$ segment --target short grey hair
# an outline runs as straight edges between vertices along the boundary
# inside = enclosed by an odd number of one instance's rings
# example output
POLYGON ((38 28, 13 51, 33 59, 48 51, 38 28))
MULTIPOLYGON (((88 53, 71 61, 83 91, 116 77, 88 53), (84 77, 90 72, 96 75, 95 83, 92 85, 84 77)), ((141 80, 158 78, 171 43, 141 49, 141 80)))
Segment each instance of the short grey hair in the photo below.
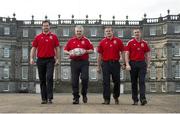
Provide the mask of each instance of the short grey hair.
POLYGON ((77 30, 81 30, 82 32, 83 33, 84 33, 84 29, 82 25, 77 25, 76 24, 75 31, 77 30))

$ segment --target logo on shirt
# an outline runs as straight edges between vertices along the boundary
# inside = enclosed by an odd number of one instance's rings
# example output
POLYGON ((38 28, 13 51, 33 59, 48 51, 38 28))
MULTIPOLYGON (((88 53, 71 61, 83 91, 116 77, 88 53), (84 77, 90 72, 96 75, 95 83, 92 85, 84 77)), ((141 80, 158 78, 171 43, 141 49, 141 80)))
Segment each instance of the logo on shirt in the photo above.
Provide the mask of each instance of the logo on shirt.
POLYGON ((48 37, 52 40, 52 36, 48 37))
POLYGON ((81 41, 81 44, 85 44, 85 41, 81 41))
POLYGON ((144 47, 144 43, 141 43, 141 47, 144 47))
POLYGON ((112 42, 115 44, 117 44, 117 41, 115 40, 112 42))

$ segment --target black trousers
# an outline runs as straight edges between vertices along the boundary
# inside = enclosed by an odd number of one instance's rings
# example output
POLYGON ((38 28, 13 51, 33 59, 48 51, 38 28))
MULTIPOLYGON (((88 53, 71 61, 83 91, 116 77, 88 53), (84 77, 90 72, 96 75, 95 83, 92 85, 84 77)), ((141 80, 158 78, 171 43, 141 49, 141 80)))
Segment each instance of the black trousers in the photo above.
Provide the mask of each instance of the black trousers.
POLYGON ((40 81, 41 97, 42 100, 53 99, 53 76, 54 68, 55 60, 52 56, 52 58, 38 58, 37 61, 38 72, 40 81))
POLYGON ((70 62, 71 68, 71 73, 72 77, 71 79, 73 94, 72 92, 74 99, 79 99, 80 95, 79 97, 79 78, 80 78, 82 82, 81 81, 82 86, 81 93, 84 97, 85 95, 86 97, 87 93, 89 78, 89 61, 87 60, 81 60, 77 61, 75 60, 71 60, 71 64, 70 62))
POLYGON ((113 96, 114 98, 118 98, 120 95, 120 63, 117 61, 103 61, 101 65, 102 69, 103 77, 103 98, 109 100, 110 100, 111 93, 110 88, 110 77, 112 74, 112 78, 114 85, 113 92, 113 96))
POLYGON ((132 94, 132 99, 135 101, 139 101, 138 96, 138 81, 139 83, 140 99, 140 101, 144 99, 146 99, 145 94, 145 78, 147 69, 147 65, 145 61, 130 61, 131 70, 130 71, 131 78, 132 94))

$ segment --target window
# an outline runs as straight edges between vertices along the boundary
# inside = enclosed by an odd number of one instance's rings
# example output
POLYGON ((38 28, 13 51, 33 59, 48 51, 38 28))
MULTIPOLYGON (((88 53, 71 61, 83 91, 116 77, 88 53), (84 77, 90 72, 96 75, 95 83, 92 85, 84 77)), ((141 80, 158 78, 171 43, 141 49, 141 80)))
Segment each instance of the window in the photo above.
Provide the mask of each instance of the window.
POLYGON ((151 52, 151 58, 156 58, 156 49, 155 48, 151 48, 150 54, 151 52))
POLYGON ((121 94, 124 93, 124 84, 120 84, 120 92, 121 94))
POLYGON ((180 47, 176 46, 175 46, 173 50, 174 56, 180 56, 180 47))
POLYGON ((150 86, 150 92, 156 92, 156 84, 155 83, 151 83, 150 86))
POLYGON ((4 85, 3 91, 5 92, 8 92, 9 90, 9 83, 7 83, 5 84, 4 85))
POLYGON ((36 88, 35 86, 36 90, 36 93, 40 93, 40 84, 36 84, 36 88))
POLYGON ((26 66, 22 67, 22 79, 26 79, 24 80, 28 79, 28 68, 29 67, 26 66))
POLYGON ((97 74, 96 67, 89 66, 91 67, 89 69, 91 70, 89 72, 90 80, 94 80, 92 81, 97 80, 97 74))
POLYGON ((151 67, 150 74, 150 78, 152 79, 156 79, 156 69, 154 65, 151 67))
POLYGON ((150 36, 152 36, 156 35, 156 28, 157 27, 153 26, 151 27, 150 28, 150 36))
POLYGON ((117 32, 117 36, 119 37, 123 37, 123 29, 119 29, 117 32))
POLYGON ((61 48, 62 55, 61 53, 62 56, 62 59, 69 59, 69 55, 65 53, 64 52, 64 48, 65 47, 61 48))
POLYGON ((176 91, 175 89, 176 92, 180 92, 180 83, 177 82, 176 85, 176 91))
POLYGON ((27 60, 28 58, 28 48, 22 48, 22 59, 27 60))
POLYGON ((10 35, 10 27, 4 27, 4 35, 10 35))
POLYGON ((10 56, 10 52, 9 48, 4 48, 4 56, 5 58, 9 58, 10 56))
POLYGON ((174 30, 174 33, 180 33, 180 25, 175 25, 174 28, 175 26, 174 30))
POLYGON ((3 75, 4 79, 9 79, 9 67, 5 67, 4 70, 4 77, 3 75))
POLYGON ((163 25, 163 34, 166 34, 167 32, 167 25, 163 25))
POLYGON ((166 48, 162 48, 162 56, 165 57, 167 56, 167 48, 165 47, 166 48))
POLYGON ((95 28, 91 28, 90 30, 91 36, 97 36, 97 29, 95 28))
POLYGON ((36 29, 36 35, 40 34, 41 32, 42 34, 42 29, 36 29))
POLYGON ((39 80, 38 68, 36 68, 36 80, 39 80))
POLYGON ((124 70, 121 70, 120 73, 120 80, 123 80, 124 78, 124 70))
POLYGON ((69 36, 69 28, 64 28, 63 31, 63 36, 69 36))
POLYGON ((70 75, 71 75, 70 71, 70 67, 64 66, 62 67, 61 68, 62 73, 61 71, 62 75, 61 73, 61 79, 64 80, 70 80, 70 75))
POLYGON ((163 70, 162 75, 162 79, 165 79, 167 75, 167 67, 164 63, 163 67, 162 72, 163 70))
POLYGON ((21 89, 24 90, 28 88, 27 85, 27 83, 21 83, 21 89))
POLYGON ((23 29, 23 37, 28 37, 28 29, 23 29))
POLYGON ((166 92, 167 90, 167 83, 165 81, 163 84, 162 82, 161 90, 162 88, 162 92, 166 92))
POLYGON ((97 59, 97 49, 98 48, 94 47, 94 53, 90 54, 90 59, 95 60, 97 59))
POLYGON ((175 78, 180 78, 180 64, 178 62, 175 66, 175 78))

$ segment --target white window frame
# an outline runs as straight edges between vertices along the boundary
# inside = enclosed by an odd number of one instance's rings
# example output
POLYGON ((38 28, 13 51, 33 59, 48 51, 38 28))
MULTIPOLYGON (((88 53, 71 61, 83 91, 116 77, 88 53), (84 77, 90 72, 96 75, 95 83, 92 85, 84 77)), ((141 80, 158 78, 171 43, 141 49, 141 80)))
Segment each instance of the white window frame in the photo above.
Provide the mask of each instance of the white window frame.
POLYGON ((162 92, 167 92, 167 82, 163 82, 165 83, 162 83, 161 88, 162 92))
POLYGON ((155 26, 151 26, 150 29, 150 36, 155 36, 156 34, 156 27, 155 26))
POLYGON ((162 78, 165 79, 166 79, 167 73, 167 68, 166 64, 164 64, 162 70, 163 71, 162 74, 162 78))
POLYGON ((120 84, 120 93, 123 94, 124 92, 124 84, 120 84))
POLYGON ((91 36, 97 36, 97 28, 91 28, 90 30, 91 36))
POLYGON ((10 48, 6 47, 5 47, 3 51, 4 58, 9 58, 10 56, 10 48))
POLYGON ((27 89, 28 87, 26 83, 21 83, 21 89, 27 89))
POLYGON ((22 50, 22 58, 23 60, 27 60, 28 58, 28 48, 27 47, 23 47, 22 50))
POLYGON ((28 79, 28 67, 27 66, 24 66, 22 67, 22 78, 23 80, 27 80, 28 79), (27 74, 24 74, 26 69, 27 70, 27 74), (26 75, 27 75, 27 76, 26 75), (26 76, 26 77, 25 76, 26 76))
POLYGON ((10 27, 4 27, 4 35, 10 35, 10 27))
POLYGON ((23 37, 27 38, 29 34, 28 33, 28 29, 23 29, 23 37))
POLYGON ((70 80, 71 77, 70 68, 66 66, 62 66, 64 67, 61 67, 61 71, 62 75, 61 73, 61 79, 62 81, 69 80, 70 80), (69 76, 68 74, 69 71, 69 76), (65 76, 65 77, 64 78, 64 76, 65 76))
POLYGON ((118 29, 117 34, 117 36, 121 38, 122 37, 124 36, 123 31, 123 29, 118 29))
POLYGON ((179 58, 180 54, 180 47, 178 46, 175 47, 173 53, 174 51, 173 55, 174 53, 174 56, 178 56, 179 58))
POLYGON ((154 65, 152 65, 150 71, 150 79, 156 80, 157 75, 156 68, 154 65), (151 75, 154 74, 156 76, 151 75))
POLYGON ((156 92, 156 83, 151 83, 150 86, 150 92, 156 92))
POLYGON ((94 47, 94 53, 90 54, 90 59, 95 60, 97 59, 97 47, 94 47))
POLYGON ((176 90, 175 91, 179 93, 180 91, 180 83, 177 82, 175 88, 176 90))
POLYGON ((69 36, 69 28, 63 28, 63 36, 69 36))
POLYGON ((175 66, 175 79, 180 79, 180 63, 177 63, 175 66), (177 70, 178 70, 178 71, 177 72, 177 70))
POLYGON ((165 25, 163 25, 163 34, 167 34, 167 24, 165 25))
POLYGON ((39 80, 38 68, 36 66, 36 80, 39 80))
POLYGON ((4 67, 3 72, 4 70, 3 76, 4 74, 3 78, 5 79, 9 79, 9 67, 4 67), (7 73, 7 76, 5 78, 5 73, 7 73))
POLYGON ((61 51, 62 53, 62 58, 65 59, 69 59, 69 55, 65 53, 64 52, 64 47, 60 49, 63 51, 61 51))
POLYGON ((156 56, 156 48, 153 48, 152 46, 150 53, 152 58, 155 58, 156 56))
POLYGON ((3 90, 4 92, 8 92, 9 90, 9 82, 8 84, 4 84, 4 89, 3 90))
POLYGON ((124 78, 124 70, 121 69, 120 72, 120 80, 123 80, 124 78))
POLYGON ((90 66, 89 68, 89 72, 90 80, 93 81, 97 81, 98 80, 98 76, 97 72, 96 67, 90 66), (92 74, 93 74, 93 75, 92 76, 92 74))
POLYGON ((174 33, 180 33, 180 25, 175 25, 174 28, 174 33))

